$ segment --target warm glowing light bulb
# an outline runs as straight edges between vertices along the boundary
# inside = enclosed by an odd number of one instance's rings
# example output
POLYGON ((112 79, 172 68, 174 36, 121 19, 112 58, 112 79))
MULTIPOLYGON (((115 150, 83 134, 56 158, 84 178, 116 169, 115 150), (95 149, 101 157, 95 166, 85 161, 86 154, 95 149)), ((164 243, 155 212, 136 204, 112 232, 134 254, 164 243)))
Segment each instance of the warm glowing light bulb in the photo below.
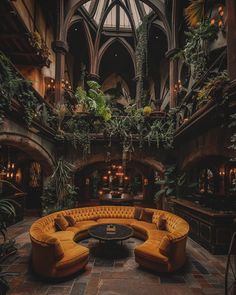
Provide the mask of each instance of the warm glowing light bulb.
POLYGON ((215 18, 211 19, 210 24, 211 26, 215 25, 215 19, 213 19, 215 18))
POLYGON ((223 26, 223 23, 221 19, 218 23, 218 26, 221 27, 223 26))
POLYGON ((222 18, 224 15, 224 11, 223 10, 219 12, 219 14, 222 18))

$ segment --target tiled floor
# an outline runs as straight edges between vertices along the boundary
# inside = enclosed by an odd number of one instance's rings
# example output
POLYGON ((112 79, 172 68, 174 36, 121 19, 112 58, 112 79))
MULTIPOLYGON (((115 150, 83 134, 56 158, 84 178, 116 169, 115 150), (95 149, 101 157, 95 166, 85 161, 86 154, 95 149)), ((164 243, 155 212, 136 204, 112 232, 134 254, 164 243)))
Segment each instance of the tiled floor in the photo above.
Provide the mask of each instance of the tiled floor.
POLYGON ((4 270, 19 272, 18 276, 11 279, 10 285, 11 287, 9 294, 26 295, 30 294, 59 295, 144 295, 207 295, 224 295, 224 278, 225 256, 214 256, 210 254, 196 243, 189 239, 187 247, 188 261, 182 270, 176 273, 167 275, 162 275, 141 269, 134 261, 133 252, 134 246, 142 242, 133 238, 126 241, 122 250, 119 245, 111 251, 106 251, 105 259, 102 249, 95 240, 85 240, 80 243, 88 246, 92 251, 90 261, 84 272, 82 272, 63 282, 49 282, 43 281, 33 274, 29 267, 29 260, 31 247, 28 232, 29 228, 34 218, 27 218, 26 220, 9 228, 9 236, 16 239, 18 247, 18 251, 16 255, 9 257, 4 266, 4 270), (112 258, 112 251, 118 254, 117 259, 112 258))

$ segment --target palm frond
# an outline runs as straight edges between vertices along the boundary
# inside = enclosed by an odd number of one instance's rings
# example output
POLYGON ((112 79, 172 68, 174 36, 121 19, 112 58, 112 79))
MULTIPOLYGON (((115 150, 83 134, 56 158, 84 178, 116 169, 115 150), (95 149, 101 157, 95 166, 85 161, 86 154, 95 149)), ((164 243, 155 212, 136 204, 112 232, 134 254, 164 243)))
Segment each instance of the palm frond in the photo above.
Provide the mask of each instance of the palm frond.
POLYGON ((197 26, 197 24, 201 22, 204 17, 205 13, 205 4, 206 0, 191 0, 190 3, 190 4, 185 10, 185 18, 189 26, 193 27, 197 26))

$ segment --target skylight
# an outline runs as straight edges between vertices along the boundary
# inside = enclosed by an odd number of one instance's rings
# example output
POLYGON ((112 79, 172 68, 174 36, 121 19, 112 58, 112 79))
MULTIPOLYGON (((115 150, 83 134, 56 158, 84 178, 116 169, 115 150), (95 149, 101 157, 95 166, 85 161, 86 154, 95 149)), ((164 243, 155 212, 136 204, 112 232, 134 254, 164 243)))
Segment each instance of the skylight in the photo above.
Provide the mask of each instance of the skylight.
POLYGON ((141 1, 129 0, 119 0, 115 5, 113 0, 96 0, 94 1, 89 1, 83 5, 83 7, 89 15, 92 17, 98 26, 104 17, 104 13, 108 11, 104 24, 104 27, 108 29, 110 28, 123 29, 132 29, 131 21, 136 29, 141 23, 144 16, 151 13, 152 9, 141 1))

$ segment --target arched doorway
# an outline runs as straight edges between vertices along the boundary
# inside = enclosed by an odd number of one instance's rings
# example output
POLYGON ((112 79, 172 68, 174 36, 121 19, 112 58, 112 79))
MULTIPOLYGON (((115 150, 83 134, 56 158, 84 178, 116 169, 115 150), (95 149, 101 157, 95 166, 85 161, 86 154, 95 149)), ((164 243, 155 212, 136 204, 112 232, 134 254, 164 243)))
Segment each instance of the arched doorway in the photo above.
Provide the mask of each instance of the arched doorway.
POLYGON ((157 189, 158 189, 155 184, 156 175, 159 174, 162 178, 163 172, 156 168, 146 163, 142 163, 134 160, 126 163, 125 165, 119 160, 114 160, 108 163, 103 161, 103 162, 98 161, 84 166, 77 170, 75 174, 75 184, 79 189, 78 202, 87 203, 94 202, 99 204, 105 195, 111 194, 113 198, 119 198, 123 194, 129 195, 132 199, 129 203, 136 204, 134 203, 149 204, 153 205, 153 199, 157 189))
POLYGON ((23 212, 28 213, 32 211, 40 212, 41 208, 41 198, 43 187, 44 179, 52 173, 53 165, 53 160, 45 149, 34 141, 19 135, 6 134, 0 136, 0 172, 1 186, 0 188, 2 197, 10 197, 16 200, 21 206, 21 216, 23 217, 23 212))

